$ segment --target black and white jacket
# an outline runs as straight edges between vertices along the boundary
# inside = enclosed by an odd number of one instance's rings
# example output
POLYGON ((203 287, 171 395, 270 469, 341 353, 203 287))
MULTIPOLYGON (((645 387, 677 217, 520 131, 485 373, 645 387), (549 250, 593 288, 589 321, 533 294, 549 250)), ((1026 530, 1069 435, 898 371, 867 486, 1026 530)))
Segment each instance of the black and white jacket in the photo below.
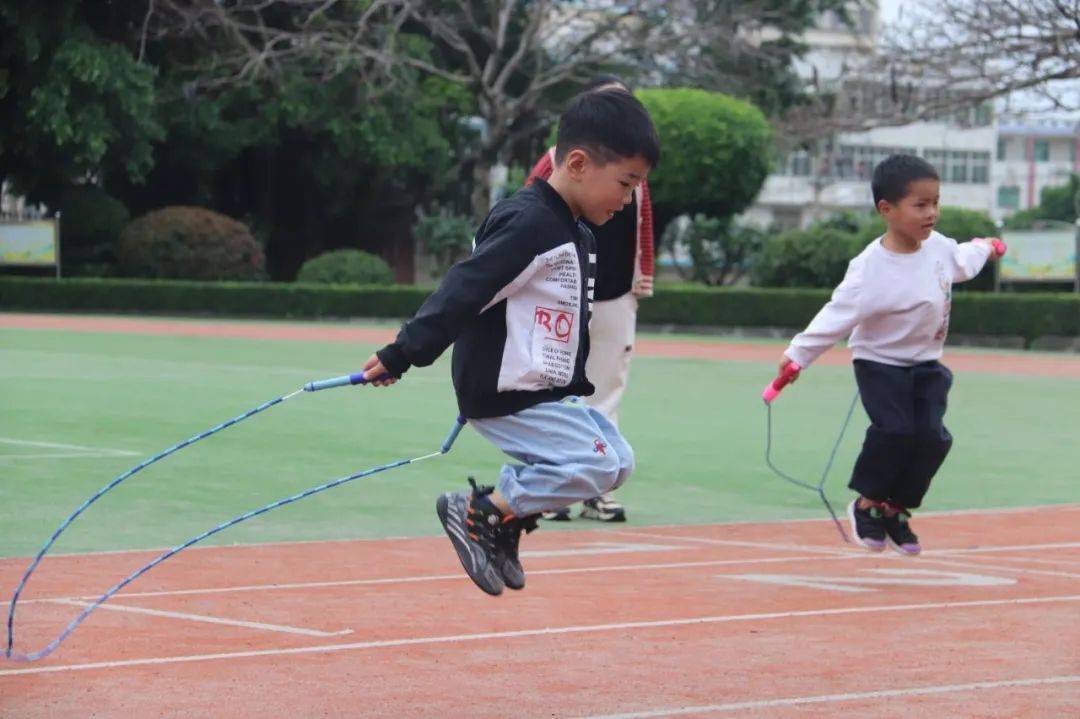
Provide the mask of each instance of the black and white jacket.
POLYGON ((376 353, 383 365, 396 377, 412 366, 429 366, 454 342, 452 375, 461 414, 467 419, 506 416, 542 402, 557 400, 570 395, 591 395, 595 390, 584 374, 589 347, 588 329, 595 276, 595 241, 590 231, 573 217, 563 198, 547 183, 541 179, 494 206, 476 234, 473 255, 454 266, 413 318, 404 325, 395 341, 376 353))

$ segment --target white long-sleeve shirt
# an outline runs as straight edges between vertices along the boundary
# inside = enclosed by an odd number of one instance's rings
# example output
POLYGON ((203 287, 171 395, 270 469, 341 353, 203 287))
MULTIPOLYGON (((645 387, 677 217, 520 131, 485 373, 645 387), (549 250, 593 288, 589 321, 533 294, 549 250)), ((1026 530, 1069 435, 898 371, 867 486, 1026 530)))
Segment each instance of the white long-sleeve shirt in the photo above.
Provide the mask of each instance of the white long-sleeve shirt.
POLYGON ((941 358, 948 327, 953 283, 969 280, 978 274, 992 253, 989 243, 976 241, 961 244, 934 231, 915 253, 901 254, 885 249, 879 237, 850 262, 844 279, 835 289, 829 302, 822 308, 804 331, 793 338, 784 355, 805 368, 839 340, 850 334, 849 346, 855 359, 864 359, 899 366, 909 366, 941 358))

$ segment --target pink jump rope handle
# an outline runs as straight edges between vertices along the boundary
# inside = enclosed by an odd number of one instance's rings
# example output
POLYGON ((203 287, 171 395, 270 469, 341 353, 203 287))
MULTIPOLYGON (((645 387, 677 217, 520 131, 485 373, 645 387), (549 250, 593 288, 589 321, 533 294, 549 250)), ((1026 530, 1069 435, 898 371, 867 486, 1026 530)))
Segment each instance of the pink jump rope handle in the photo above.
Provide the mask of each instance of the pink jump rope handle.
POLYGON ((766 404, 770 404, 779 394, 784 387, 791 382, 797 373, 801 371, 801 367, 797 364, 793 362, 789 362, 784 368, 782 372, 765 388, 762 394, 762 398, 766 404))
POLYGON ((984 242, 989 242, 996 256, 1001 257, 1005 255, 1007 250, 1007 245, 1001 240, 997 238, 973 238, 973 240, 978 240, 984 242))

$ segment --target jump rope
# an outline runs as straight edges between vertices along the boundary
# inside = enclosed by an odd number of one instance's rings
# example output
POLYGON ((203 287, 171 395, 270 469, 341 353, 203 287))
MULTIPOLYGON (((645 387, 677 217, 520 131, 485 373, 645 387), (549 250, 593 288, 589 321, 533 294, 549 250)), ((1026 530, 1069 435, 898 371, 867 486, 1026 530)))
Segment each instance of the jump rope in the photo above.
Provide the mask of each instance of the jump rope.
POLYGON ((466 423, 465 419, 459 416, 438 451, 410 459, 404 459, 345 476, 279 500, 240 515, 202 533, 163 553, 116 584, 83 609, 58 636, 42 649, 26 654, 14 651, 14 623, 17 603, 32 574, 59 537, 83 512, 108 492, 141 470, 181 450, 298 395, 337 387, 367 384, 363 372, 307 383, 300 389, 260 405, 238 416, 190 438, 144 461, 120 475, 92 495, 61 523, 30 563, 13 594, 8 612, 6 657, 16 661, 36 661, 49 655, 98 607, 130 583, 170 557, 195 544, 230 527, 304 498, 354 480, 399 467, 433 458, 448 453, 466 423))
MULTIPOLYGON (((6 657, 15 661, 30 662, 44 658, 57 649, 93 611, 126 586, 161 563, 189 547, 230 527, 299 500, 361 478, 406 465, 420 462, 448 453, 467 422, 459 415, 438 451, 413 458, 403 459, 345 476, 292 495, 237 516, 197 535, 158 556, 116 584, 83 609, 60 634, 40 650, 28 653, 14 652, 14 623, 17 603, 31 576, 62 533, 87 509, 105 494, 141 470, 183 449, 299 395, 344 386, 364 385, 368 383, 362 372, 307 383, 295 391, 264 403, 242 414, 160 452, 118 476, 88 498, 60 524, 29 564, 13 594, 8 611, 6 657)), ((828 511, 844 542, 851 542, 824 492, 824 485, 843 437, 852 417, 859 393, 854 396, 820 479, 816 485, 795 478, 779 469, 772 461, 772 403, 801 370, 799 365, 790 362, 764 390, 762 396, 766 406, 766 462, 769 468, 785 481, 817 493, 828 511)), ((999 256, 1005 255, 1006 245, 998 239, 992 243, 999 256)))
MULTIPOLYGON (((772 420, 772 403, 786 386, 791 383, 803 368, 795 362, 788 362, 773 381, 766 386, 761 395, 766 407, 766 443, 765 458, 767 466, 780 478, 796 486, 815 492, 819 497, 826 508, 844 542, 851 544, 852 540, 844 529, 824 491, 824 486, 843 438, 852 418, 859 396, 858 390, 856 390, 820 478, 816 485, 796 478, 778 468, 772 461, 771 454, 773 441, 772 420)), ((1007 250, 1007 245, 999 239, 992 239, 990 243, 998 257, 1004 256, 1007 250)))

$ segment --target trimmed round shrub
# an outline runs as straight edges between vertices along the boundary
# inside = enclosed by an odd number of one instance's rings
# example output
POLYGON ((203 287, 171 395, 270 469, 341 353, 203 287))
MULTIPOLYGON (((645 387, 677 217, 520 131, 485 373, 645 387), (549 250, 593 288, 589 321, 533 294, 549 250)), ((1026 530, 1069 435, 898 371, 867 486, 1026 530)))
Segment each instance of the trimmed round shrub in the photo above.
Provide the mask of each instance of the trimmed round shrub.
POLYGON ((387 263, 381 258, 370 253, 354 249, 343 249, 325 253, 305 262, 298 274, 297 281, 304 283, 386 285, 393 283, 393 272, 387 263))
POLYGON ((81 186, 68 189, 62 194, 58 208, 61 214, 61 225, 64 243, 82 247, 115 242, 130 220, 130 215, 126 207, 118 200, 96 186, 81 186))
POLYGON ((203 280, 265 280, 265 259, 262 247, 244 224, 224 215, 199 207, 166 207, 143 216, 130 223, 121 235, 118 254, 119 265, 124 275, 136 277, 203 280))
POLYGON ((69 188, 62 195, 59 201, 62 263, 65 274, 104 274, 111 263, 115 262, 116 246, 120 236, 130 219, 129 211, 121 202, 97 186, 90 185, 69 188))
POLYGON ((751 270, 752 283, 757 286, 774 287, 833 287, 843 279, 849 262, 870 240, 864 241, 848 232, 830 226, 814 226, 804 230, 792 230, 767 238, 751 270))
POLYGON ((669 220, 681 214, 702 214, 725 221, 750 206, 766 179, 770 168, 772 129, 766 117, 752 104, 723 94, 694 89, 644 89, 635 94, 650 112, 662 145, 662 162, 650 173, 649 182, 659 230, 669 220))

